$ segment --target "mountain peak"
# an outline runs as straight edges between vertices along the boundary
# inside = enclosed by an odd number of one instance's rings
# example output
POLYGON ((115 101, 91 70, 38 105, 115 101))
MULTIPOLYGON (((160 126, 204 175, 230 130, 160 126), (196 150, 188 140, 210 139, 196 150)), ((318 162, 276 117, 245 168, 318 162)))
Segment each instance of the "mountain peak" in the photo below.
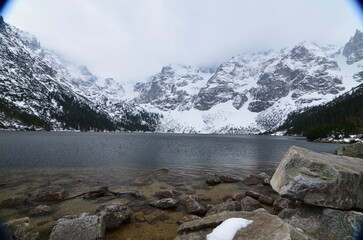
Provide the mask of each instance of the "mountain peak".
POLYGON ((343 50, 343 56, 347 57, 347 64, 352 64, 359 61, 363 59, 363 32, 357 29, 354 36, 350 38, 349 42, 346 44, 343 50))

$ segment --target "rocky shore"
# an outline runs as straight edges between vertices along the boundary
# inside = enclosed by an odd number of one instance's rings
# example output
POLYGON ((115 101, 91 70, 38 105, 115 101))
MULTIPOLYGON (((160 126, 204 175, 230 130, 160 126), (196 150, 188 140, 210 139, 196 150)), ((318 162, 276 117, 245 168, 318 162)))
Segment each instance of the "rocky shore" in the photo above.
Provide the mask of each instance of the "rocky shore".
MULTIPOLYGON (((363 225, 363 160, 360 154, 363 145, 354 145, 337 151, 339 155, 312 152, 295 146, 290 148, 272 176, 265 173, 252 174, 243 179, 227 174, 212 174, 199 185, 206 189, 219 190, 232 184, 247 186, 239 191, 234 190, 221 196, 221 202, 212 202, 204 196, 198 194, 191 189, 185 191, 186 195, 179 192, 186 186, 154 192, 152 199, 141 192, 131 191, 124 192, 113 191, 107 186, 70 197, 65 189, 60 185, 46 186, 37 193, 24 199, 16 197, 6 199, 1 202, 1 208, 15 209, 26 204, 32 207, 27 211, 29 217, 15 219, 0 225, 9 239, 34 240, 42 238, 29 219, 50 215, 57 209, 57 204, 66 202, 70 203, 76 199, 84 201, 96 201, 100 203, 95 211, 74 215, 60 216, 54 223, 49 236, 50 240, 72 239, 83 240, 99 240, 106 239, 106 233, 120 229, 135 226, 139 223, 160 221, 180 225, 175 232, 174 240, 203 239, 225 220, 233 218, 242 218, 253 222, 236 232, 233 240, 276 239, 310 239, 315 240, 338 239, 357 239, 363 225), (121 198, 127 198, 129 203, 123 204, 116 201, 121 198), (178 216, 178 220, 174 223, 170 216, 178 216), (349 158, 352 152, 359 154, 349 158)), ((142 177, 133 179, 133 185, 143 185, 149 179, 142 177)), ((159 169, 155 174, 168 175, 169 169, 159 169)), ((154 239, 171 239, 160 237, 154 239)))

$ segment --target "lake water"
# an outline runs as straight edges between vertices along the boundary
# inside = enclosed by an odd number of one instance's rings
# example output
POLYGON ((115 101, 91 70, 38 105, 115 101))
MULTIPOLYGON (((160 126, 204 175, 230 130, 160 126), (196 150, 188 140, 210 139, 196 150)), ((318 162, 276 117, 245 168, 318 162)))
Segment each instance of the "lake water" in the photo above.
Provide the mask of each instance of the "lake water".
MULTIPOLYGON (((131 210, 132 216, 130 222, 107 234, 107 240, 127 239, 132 240, 157 240, 174 239, 178 227, 177 220, 188 214, 182 202, 188 195, 195 194, 201 197, 203 205, 220 203, 228 196, 248 190, 254 190, 277 198, 270 186, 247 186, 241 182, 220 184, 212 187, 207 185, 205 181, 211 174, 227 174, 241 180, 252 173, 268 172, 271 176, 290 146, 295 145, 319 152, 332 152, 340 146, 336 144, 310 143, 299 137, 252 136, 242 135, 211 135, 139 133, 86 133, 64 132, 10 132, 2 131, 0 135, 0 202, 13 197, 22 200, 20 205, 7 207, 0 203, 0 222, 30 216, 32 225, 39 231, 41 240, 49 239, 50 232, 56 220, 66 215, 77 215, 85 212, 94 213, 100 204, 117 203, 125 205, 131 210), (31 210, 37 205, 31 202, 32 196, 36 196, 45 187, 56 185, 63 187, 67 192, 67 197, 75 196, 90 191, 96 190, 103 186, 108 186, 112 191, 119 192, 136 191, 145 196, 139 200, 129 196, 117 198, 113 196, 105 196, 95 200, 76 198, 66 201, 47 203, 54 210, 51 214, 44 216, 31 216, 31 210), (173 190, 180 204, 173 210, 161 210, 150 206, 149 202, 157 200, 155 193, 163 190, 173 190)), ((271 206, 264 206, 266 210, 271 211, 271 206)))
POLYGON ((117 166, 140 167, 175 167, 200 165, 209 166, 238 165, 238 166, 251 165, 278 164, 291 145, 295 145, 319 152, 333 152, 340 145, 332 144, 307 142, 305 138, 295 137, 262 136, 242 135, 205 135, 183 134, 166 134, 150 133, 146 134, 132 133, 87 133, 65 132, 0 132, 0 167, 16 168, 21 167, 112 167, 117 166))

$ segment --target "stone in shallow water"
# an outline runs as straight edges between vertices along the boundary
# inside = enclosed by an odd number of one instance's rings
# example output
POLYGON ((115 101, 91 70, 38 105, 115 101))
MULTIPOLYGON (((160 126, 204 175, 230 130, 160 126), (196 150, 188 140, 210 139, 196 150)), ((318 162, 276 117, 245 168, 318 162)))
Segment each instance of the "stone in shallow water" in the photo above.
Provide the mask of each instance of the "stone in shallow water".
POLYGON ((239 182, 240 180, 233 177, 229 175, 219 175, 219 178, 222 182, 227 183, 239 182))
POLYGON ((105 224, 103 218, 100 216, 95 215, 91 215, 87 213, 82 213, 84 214, 76 215, 64 216, 64 217, 56 221, 56 223, 52 230, 49 240, 53 240, 105 240, 105 224))
POLYGON ((52 213, 53 211, 53 209, 47 205, 40 205, 30 210, 29 213, 32 216, 39 216, 48 215, 52 213))
POLYGON ((24 217, 26 218, 17 219, 9 221, 0 225, 0 230, 4 229, 6 237, 5 239, 16 240, 38 240, 39 238, 39 234, 30 223, 30 219, 28 217, 24 217))
POLYGON ((313 152, 293 145, 288 151, 275 172, 271 180, 271 185, 273 189, 283 196, 287 196, 304 202, 312 205, 342 209, 358 208, 363 209, 363 159, 340 156, 325 153, 323 154, 313 152))
POLYGON ((212 205, 210 209, 208 210, 207 215, 210 215, 218 213, 225 211, 241 211, 241 206, 240 202, 236 201, 228 201, 216 205, 212 205))
POLYGON ((179 202, 175 199, 171 198, 163 198, 163 199, 156 201, 150 203, 150 207, 151 206, 163 209, 172 208, 176 207, 178 203, 179 202))
POLYGON ((182 223, 189 222, 195 220, 202 218, 201 217, 194 215, 187 215, 182 217, 178 220, 179 225, 180 224, 184 224, 182 223))
POLYGON ((96 209, 96 215, 101 216, 103 219, 105 223, 106 227, 107 230, 111 230, 115 229, 121 225, 121 224, 130 219, 130 215, 131 215, 129 210, 127 207, 120 204, 114 203, 115 204, 110 204, 102 205, 96 209))
POLYGON ((185 201, 185 204, 187 212, 191 214, 202 215, 204 215, 206 212, 206 208, 202 205, 200 203, 200 199, 198 196, 194 195, 190 196, 189 195, 185 201))
POLYGON ((206 183, 210 186, 213 186, 221 183, 221 181, 218 175, 216 174, 209 176, 207 180, 206 179, 206 183))
POLYGON ((25 200, 20 198, 15 197, 11 197, 11 198, 3 200, 1 203, 2 208, 3 207, 12 208, 22 206, 25 204, 25 200))
POLYGON ((165 191, 157 192, 156 195, 159 199, 166 198, 173 198, 174 196, 174 192, 171 190, 167 190, 165 191))
POLYGON ((61 186, 59 185, 55 185, 53 186, 49 186, 44 188, 34 197, 30 199, 33 202, 53 202, 60 201, 64 199, 66 194, 66 190, 61 186))

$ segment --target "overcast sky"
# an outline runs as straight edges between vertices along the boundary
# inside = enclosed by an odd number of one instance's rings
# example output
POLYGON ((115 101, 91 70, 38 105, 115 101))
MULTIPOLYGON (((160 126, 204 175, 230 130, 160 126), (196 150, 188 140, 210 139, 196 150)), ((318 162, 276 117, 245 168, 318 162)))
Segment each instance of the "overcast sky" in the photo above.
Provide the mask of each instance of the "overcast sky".
POLYGON ((5 21, 36 36, 43 46, 60 52, 68 59, 87 66, 92 72, 105 77, 113 77, 121 83, 136 81, 142 81, 147 77, 160 71, 161 67, 170 63, 181 63, 208 67, 218 64, 234 55, 248 51, 264 50, 289 46, 304 40, 317 42, 344 45, 357 29, 362 29, 362 14, 351 0, 156 0, 17 0, 8 5, 3 14, 5 21))

